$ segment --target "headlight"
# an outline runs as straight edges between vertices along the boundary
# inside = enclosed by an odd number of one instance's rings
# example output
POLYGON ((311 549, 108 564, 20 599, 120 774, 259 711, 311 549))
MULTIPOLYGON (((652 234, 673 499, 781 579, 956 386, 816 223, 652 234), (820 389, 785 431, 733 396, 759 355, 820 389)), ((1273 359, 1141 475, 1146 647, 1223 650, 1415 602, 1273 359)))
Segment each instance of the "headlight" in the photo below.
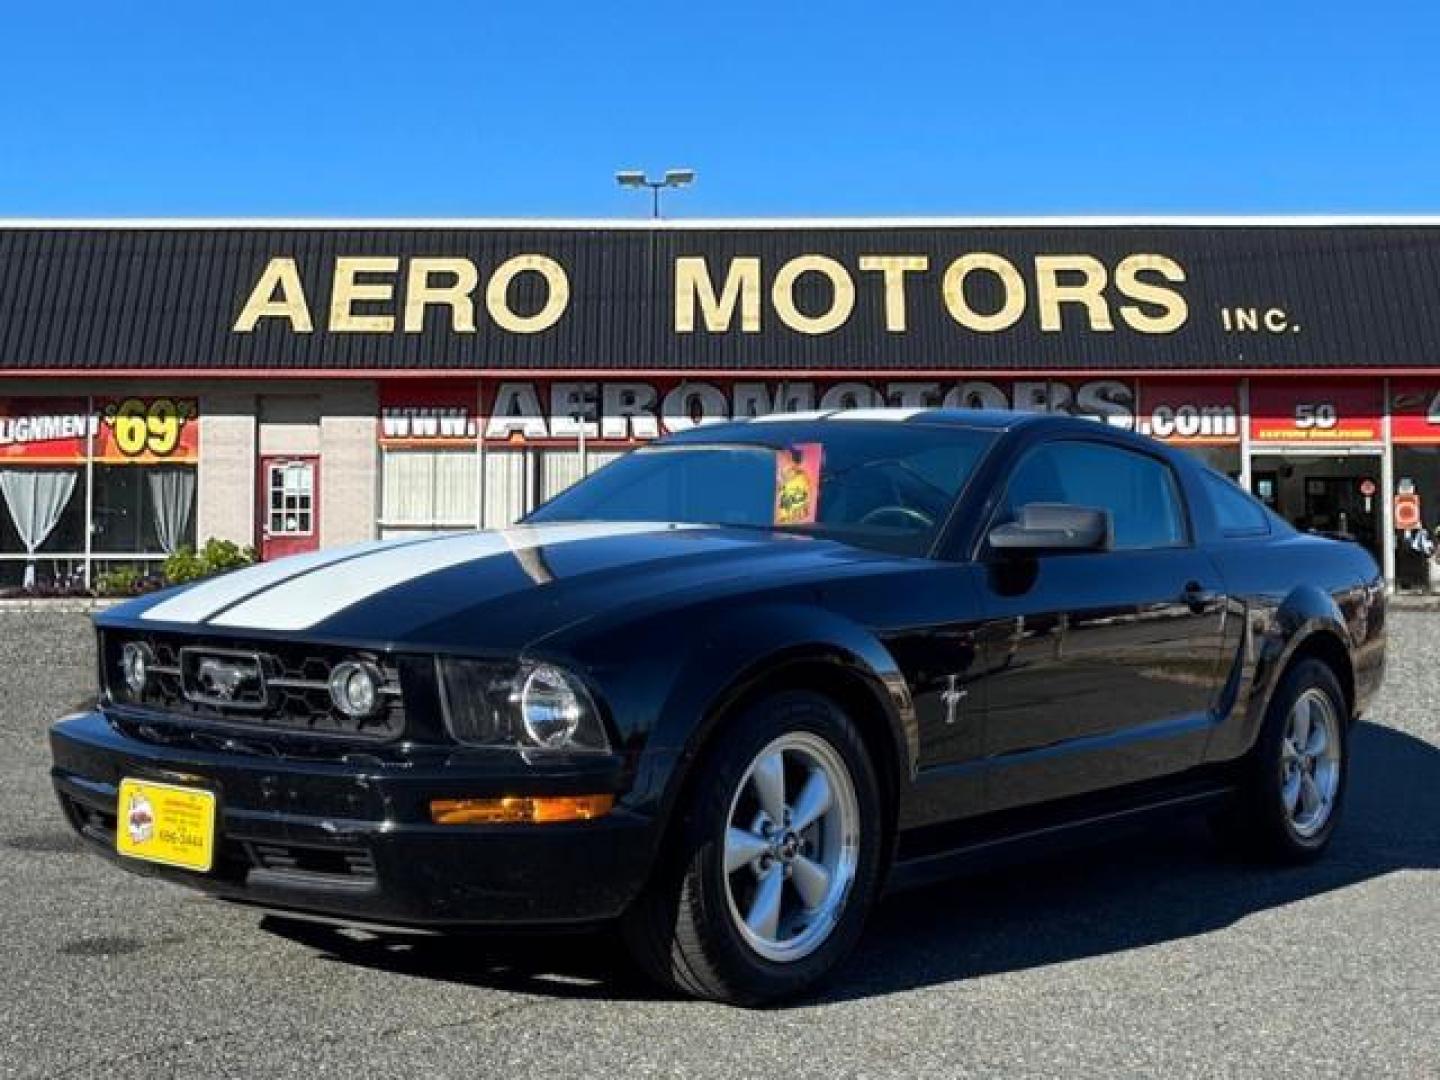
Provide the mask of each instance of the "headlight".
POLYGON ((586 706, 563 672, 549 665, 540 665, 530 670, 519 693, 519 704, 522 722, 526 734, 537 746, 562 747, 572 739, 585 715, 586 706))
POLYGON ((120 664, 123 678, 128 689, 136 698, 143 694, 154 658, 153 652, 146 643, 131 641, 123 646, 120 664))
POLYGON ((463 659, 442 658, 436 662, 447 729, 457 741, 471 745, 526 750, 582 752, 606 751, 610 747, 597 706, 579 679, 553 664, 517 664, 463 659))
POLYGON ((374 664, 361 661, 344 661, 333 668, 329 681, 329 692, 333 704, 342 713, 354 719, 362 719, 377 713, 380 702, 380 688, 384 681, 384 676, 374 664))

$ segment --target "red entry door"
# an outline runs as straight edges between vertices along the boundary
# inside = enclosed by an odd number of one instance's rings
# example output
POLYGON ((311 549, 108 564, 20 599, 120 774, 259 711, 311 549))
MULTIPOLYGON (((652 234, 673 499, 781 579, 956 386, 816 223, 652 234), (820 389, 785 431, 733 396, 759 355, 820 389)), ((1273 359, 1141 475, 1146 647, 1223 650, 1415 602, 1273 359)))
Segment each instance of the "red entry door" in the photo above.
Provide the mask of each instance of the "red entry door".
POLYGON ((260 534, 259 551, 262 561, 317 550, 319 543, 319 459, 314 456, 268 456, 260 459, 258 521, 260 534))

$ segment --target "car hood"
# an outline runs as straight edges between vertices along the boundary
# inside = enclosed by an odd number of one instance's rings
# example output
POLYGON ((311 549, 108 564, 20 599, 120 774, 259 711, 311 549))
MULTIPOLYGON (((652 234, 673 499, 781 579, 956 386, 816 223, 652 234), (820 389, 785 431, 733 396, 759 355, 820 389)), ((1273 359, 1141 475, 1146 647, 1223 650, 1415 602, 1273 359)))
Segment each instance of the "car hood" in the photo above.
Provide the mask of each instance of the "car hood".
POLYGON ((488 532, 428 536, 362 544, 265 563, 117 608, 98 621, 237 637, 287 637, 467 651, 516 650, 587 619, 664 596, 674 596, 677 604, 723 593, 736 593, 824 577, 846 567, 895 558, 824 539, 760 530, 644 522, 545 524, 488 532))

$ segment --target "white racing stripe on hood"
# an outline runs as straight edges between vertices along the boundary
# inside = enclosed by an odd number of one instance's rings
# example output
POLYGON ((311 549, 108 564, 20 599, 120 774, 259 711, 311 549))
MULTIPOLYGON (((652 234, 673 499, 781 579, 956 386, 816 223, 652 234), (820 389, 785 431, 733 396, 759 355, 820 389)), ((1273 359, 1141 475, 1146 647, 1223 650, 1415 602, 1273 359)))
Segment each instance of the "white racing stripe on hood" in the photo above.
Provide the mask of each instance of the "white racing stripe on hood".
POLYGON ((611 522, 523 526, 497 532, 463 534, 383 549, 283 580, 273 587, 219 613, 210 621, 217 626, 283 631, 308 629, 349 607, 407 582, 484 557, 573 542, 654 532, 673 528, 664 524, 647 522, 611 522))
POLYGON ((290 557, 231 572, 194 585, 178 595, 157 604, 143 613, 142 619, 182 623, 203 621, 224 608, 303 573, 378 549, 417 542, 414 537, 403 540, 371 541, 290 557))

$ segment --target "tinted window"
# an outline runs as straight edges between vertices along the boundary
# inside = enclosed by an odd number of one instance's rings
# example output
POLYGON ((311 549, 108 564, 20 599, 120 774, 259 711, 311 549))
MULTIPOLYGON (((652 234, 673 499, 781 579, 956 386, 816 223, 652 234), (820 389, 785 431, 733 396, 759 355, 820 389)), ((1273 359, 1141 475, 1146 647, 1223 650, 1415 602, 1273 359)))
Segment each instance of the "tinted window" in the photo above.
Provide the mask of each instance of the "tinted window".
POLYGON ((527 519, 532 522, 588 520, 661 521, 713 524, 817 533, 860 545, 917 554, 927 551, 962 487, 993 440, 989 433, 960 428, 835 420, 816 423, 775 422, 728 428, 712 442, 705 442, 703 432, 634 451, 557 496, 527 519))
POLYGON ((1222 533, 1229 536, 1265 534, 1269 532, 1268 516, 1262 506, 1231 481, 1214 473, 1207 472, 1203 475, 1222 533))
POLYGON ((1055 442, 1045 444, 1028 454, 1013 473, 1007 491, 1004 521, 1010 519, 1019 508, 1031 503, 1061 503, 1107 510, 1112 514, 1116 549, 1137 549, 1176 546, 1186 542, 1184 517, 1172 469, 1155 458, 1114 446, 1082 442, 1055 442))

